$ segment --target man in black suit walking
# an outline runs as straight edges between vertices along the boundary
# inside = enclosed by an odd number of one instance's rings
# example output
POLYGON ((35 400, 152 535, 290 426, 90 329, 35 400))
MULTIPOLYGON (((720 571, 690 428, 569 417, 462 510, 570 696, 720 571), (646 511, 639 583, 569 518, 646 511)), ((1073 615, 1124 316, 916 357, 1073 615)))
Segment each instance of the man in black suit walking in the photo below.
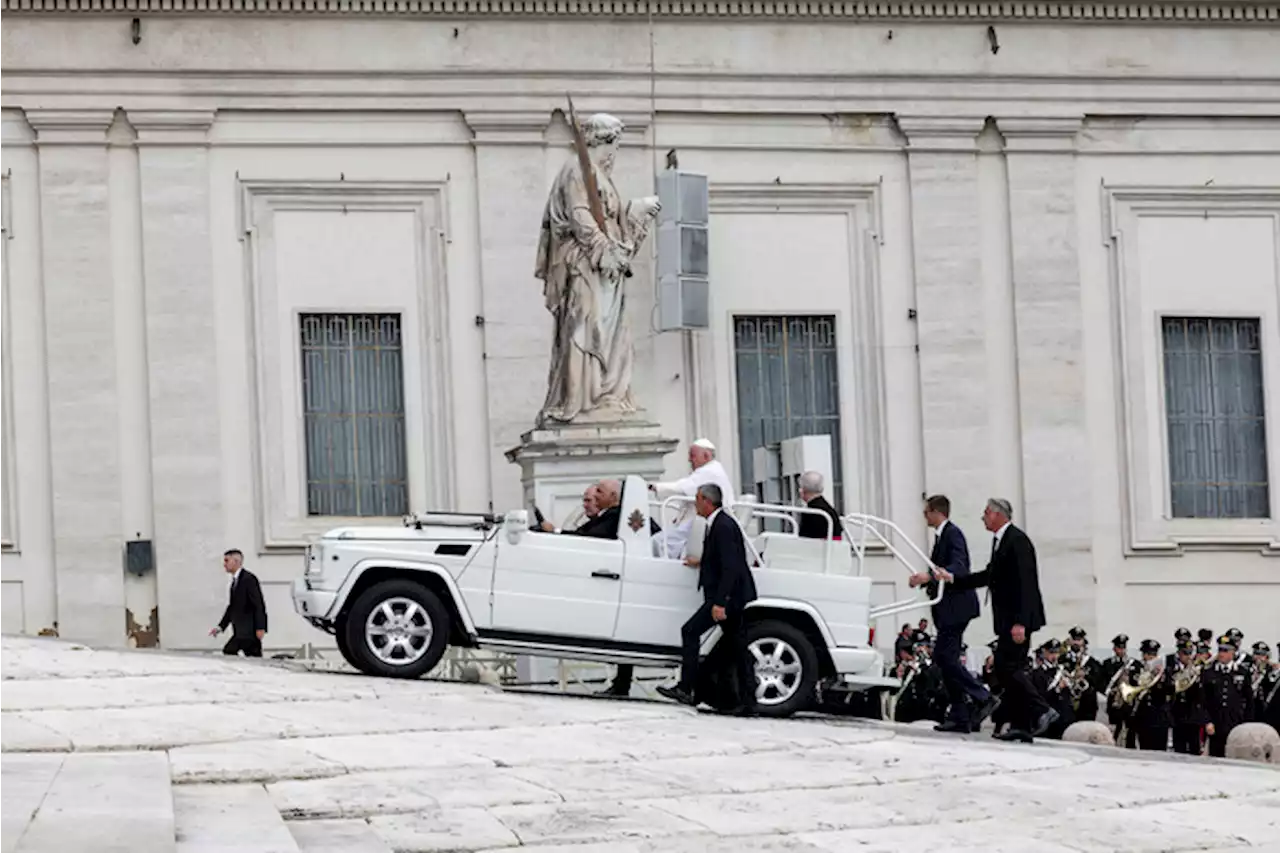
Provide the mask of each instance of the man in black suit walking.
POLYGON ((231 577, 228 605, 218 625, 208 633, 215 637, 231 625, 234 636, 224 645, 223 654, 234 655, 242 651, 247 657, 262 657, 262 640, 267 628, 267 614, 260 585, 256 576, 243 567, 243 553, 237 549, 231 549, 224 553, 224 569, 231 577))
POLYGON ((1012 506, 1006 499, 991 498, 983 514, 984 527, 993 534, 992 557, 986 569, 959 577, 944 569, 934 571, 936 575, 960 591, 988 586, 997 642, 994 657, 994 669, 997 680, 1004 688, 1002 700, 1008 710, 1010 729, 995 736, 1000 739, 1028 741, 1049 729, 1060 718, 1035 688, 1028 669, 1028 657, 1032 635, 1044 626, 1046 619, 1039 586, 1035 548, 1024 531, 1011 524, 1012 506))
MULTIPOLYGON (((995 709, 998 703, 991 693, 961 662, 961 649, 964 633, 970 621, 979 615, 979 604, 976 591, 946 585, 941 600, 932 607, 933 619, 937 629, 934 658, 940 668, 950 705, 947 720, 935 727, 937 731, 966 733, 978 730, 983 722, 995 709), (967 700, 972 700, 975 711, 972 715, 967 700)), ((927 522, 935 531, 936 537, 930 560, 933 566, 944 570, 953 577, 964 577, 970 573, 970 562, 966 540, 961 530, 949 520, 950 502, 945 495, 933 495, 926 499, 924 513, 927 522)), ((937 582, 932 572, 916 574, 911 580, 912 587, 927 584, 930 599, 937 595, 937 582)))
POLYGON ((674 687, 661 686, 657 688, 661 695, 687 705, 696 705, 695 693, 702 635, 718 623, 723 633, 722 642, 727 642, 737 669, 738 706, 731 712, 744 715, 753 713, 755 704, 755 665, 748 659, 743 631, 743 617, 746 606, 758 596, 747 559, 742 530, 734 519, 722 509, 722 491, 715 484, 704 484, 698 490, 695 500, 697 514, 707 519, 705 543, 700 561, 698 587, 703 591, 704 603, 682 627, 683 661, 679 683, 674 687))

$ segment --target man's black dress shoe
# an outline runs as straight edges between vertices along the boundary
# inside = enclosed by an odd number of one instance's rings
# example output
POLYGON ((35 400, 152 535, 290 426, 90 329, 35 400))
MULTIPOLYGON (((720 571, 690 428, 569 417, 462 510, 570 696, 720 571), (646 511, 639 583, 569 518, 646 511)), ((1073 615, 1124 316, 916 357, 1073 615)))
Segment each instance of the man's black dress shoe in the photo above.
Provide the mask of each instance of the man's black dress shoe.
POLYGON ((1003 741, 1013 741, 1027 743, 1033 743, 1033 736, 1027 732, 1017 729, 1010 729, 993 735, 995 739, 1003 741))
POLYGON ((1059 713, 1053 709, 1049 709, 1039 717, 1031 733, 1034 736, 1041 736, 1053 725, 1060 719, 1059 713))
POLYGON ((972 731, 970 724, 953 721, 946 721, 934 727, 934 730, 940 732, 970 733, 972 731))
POLYGON ((672 687, 664 685, 656 687, 656 692, 665 697, 681 704, 689 706, 696 706, 697 702, 693 696, 678 686, 672 687))
POLYGON ((979 731, 984 721, 989 718, 1000 705, 1000 698, 994 695, 990 695, 984 703, 972 716, 972 731, 979 731))

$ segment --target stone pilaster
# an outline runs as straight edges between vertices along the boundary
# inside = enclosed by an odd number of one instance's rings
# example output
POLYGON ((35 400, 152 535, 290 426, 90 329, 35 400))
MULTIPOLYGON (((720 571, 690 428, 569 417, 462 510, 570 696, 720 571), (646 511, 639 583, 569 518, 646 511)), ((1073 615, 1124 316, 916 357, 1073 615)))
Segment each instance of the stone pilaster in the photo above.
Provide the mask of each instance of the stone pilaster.
POLYGON ((255 544, 224 542, 217 350, 210 227, 208 130, 214 118, 212 111, 132 111, 128 117, 137 132, 139 163, 149 381, 156 568, 161 644, 187 648, 201 645, 215 609, 225 595, 225 580, 219 568, 222 551, 234 544, 246 551, 246 559, 252 562, 255 544))
POLYGON ((1051 628, 1059 631, 1077 622, 1091 628, 1095 613, 1095 583, 1091 537, 1092 511, 1085 391, 1085 360, 1078 242, 1075 138, 1082 122, 1077 117, 1037 119, 1001 119, 997 122, 1005 139, 1009 186, 1013 280, 1017 337, 1019 409, 1023 452, 1024 526, 1037 546, 1041 580, 1051 628))
POLYGON ((963 528, 973 528, 972 519, 989 496, 992 485, 992 467, 988 441, 990 385, 988 381, 979 194, 978 137, 984 128, 985 116, 919 117, 899 116, 898 125, 907 138, 913 233, 913 244, 926 492, 943 492, 952 499, 954 515, 963 528))
POLYGON ((25 114, 35 132, 39 160, 42 270, 45 310, 55 571, 59 633, 66 638, 119 646, 124 636, 119 434, 109 196, 107 130, 113 118, 113 110, 32 109, 25 114))
MULTIPOLYGON (((546 113, 468 112, 464 118, 474 133, 479 221, 480 262, 490 446, 491 494, 495 509, 521 506, 521 471, 507 462, 504 451, 519 443, 521 434, 530 429, 545 397, 552 331, 551 318, 545 306, 540 281, 533 276, 541 217, 550 181, 546 132, 552 116, 546 113)), ((553 160, 568 152, 552 151, 553 160)))

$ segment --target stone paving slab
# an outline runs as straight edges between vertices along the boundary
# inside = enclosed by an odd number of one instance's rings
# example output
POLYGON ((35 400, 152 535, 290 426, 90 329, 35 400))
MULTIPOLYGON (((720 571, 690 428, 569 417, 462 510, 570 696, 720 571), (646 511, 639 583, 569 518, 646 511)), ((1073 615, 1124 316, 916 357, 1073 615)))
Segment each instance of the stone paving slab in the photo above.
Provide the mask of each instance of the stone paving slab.
POLYGON ((823 853, 942 851, 1069 853, 1280 850, 1280 773, 1277 768, 1205 759, 1191 760, 1061 744, 1007 745, 982 736, 944 737, 919 727, 815 716, 783 721, 705 716, 667 703, 608 701, 498 691, 478 685, 396 681, 300 670, 274 662, 154 652, 98 651, 49 640, 3 639, 4 853, 100 853, 129 825, 129 851, 200 853, 360 853, 527 850, 533 853, 823 853))
MULTIPOLYGON (((16 853, 51 853, 55 851, 95 851, 99 853, 172 853, 175 847, 175 822, 167 758, 162 752, 148 753, 75 753, 67 754, 16 845, 16 853)), ((3 796, 7 799, 10 795, 6 784, 3 796)))
POLYGON ((175 815, 178 827, 177 840, 177 853, 299 853, 293 836, 261 785, 190 785, 176 787, 173 792, 175 815))

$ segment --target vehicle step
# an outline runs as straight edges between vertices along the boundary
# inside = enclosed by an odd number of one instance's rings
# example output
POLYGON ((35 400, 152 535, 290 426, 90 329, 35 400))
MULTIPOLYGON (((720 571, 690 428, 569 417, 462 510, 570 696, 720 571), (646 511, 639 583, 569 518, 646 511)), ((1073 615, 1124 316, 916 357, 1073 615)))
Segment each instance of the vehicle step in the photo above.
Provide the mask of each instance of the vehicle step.
MULTIPOLYGON (((175 850, 175 815, 167 753, 156 751, 108 753, 74 753, 61 756, 61 764, 13 846, 14 853, 45 853, 49 851, 94 851, 98 853, 171 853, 175 850)), ((10 836, 9 798, 12 763, 25 757, 15 756, 4 760, 5 804, 5 835, 10 836)), ((11 849, 6 837, 5 850, 11 849)))
POLYGON ((393 849, 380 837, 366 821, 358 819, 289 821, 288 827, 302 853, 393 853, 393 849))
POLYGON ((174 811, 177 831, 177 853, 299 853, 299 848, 287 826, 264 787, 258 784, 197 784, 175 786, 173 790, 174 811))

